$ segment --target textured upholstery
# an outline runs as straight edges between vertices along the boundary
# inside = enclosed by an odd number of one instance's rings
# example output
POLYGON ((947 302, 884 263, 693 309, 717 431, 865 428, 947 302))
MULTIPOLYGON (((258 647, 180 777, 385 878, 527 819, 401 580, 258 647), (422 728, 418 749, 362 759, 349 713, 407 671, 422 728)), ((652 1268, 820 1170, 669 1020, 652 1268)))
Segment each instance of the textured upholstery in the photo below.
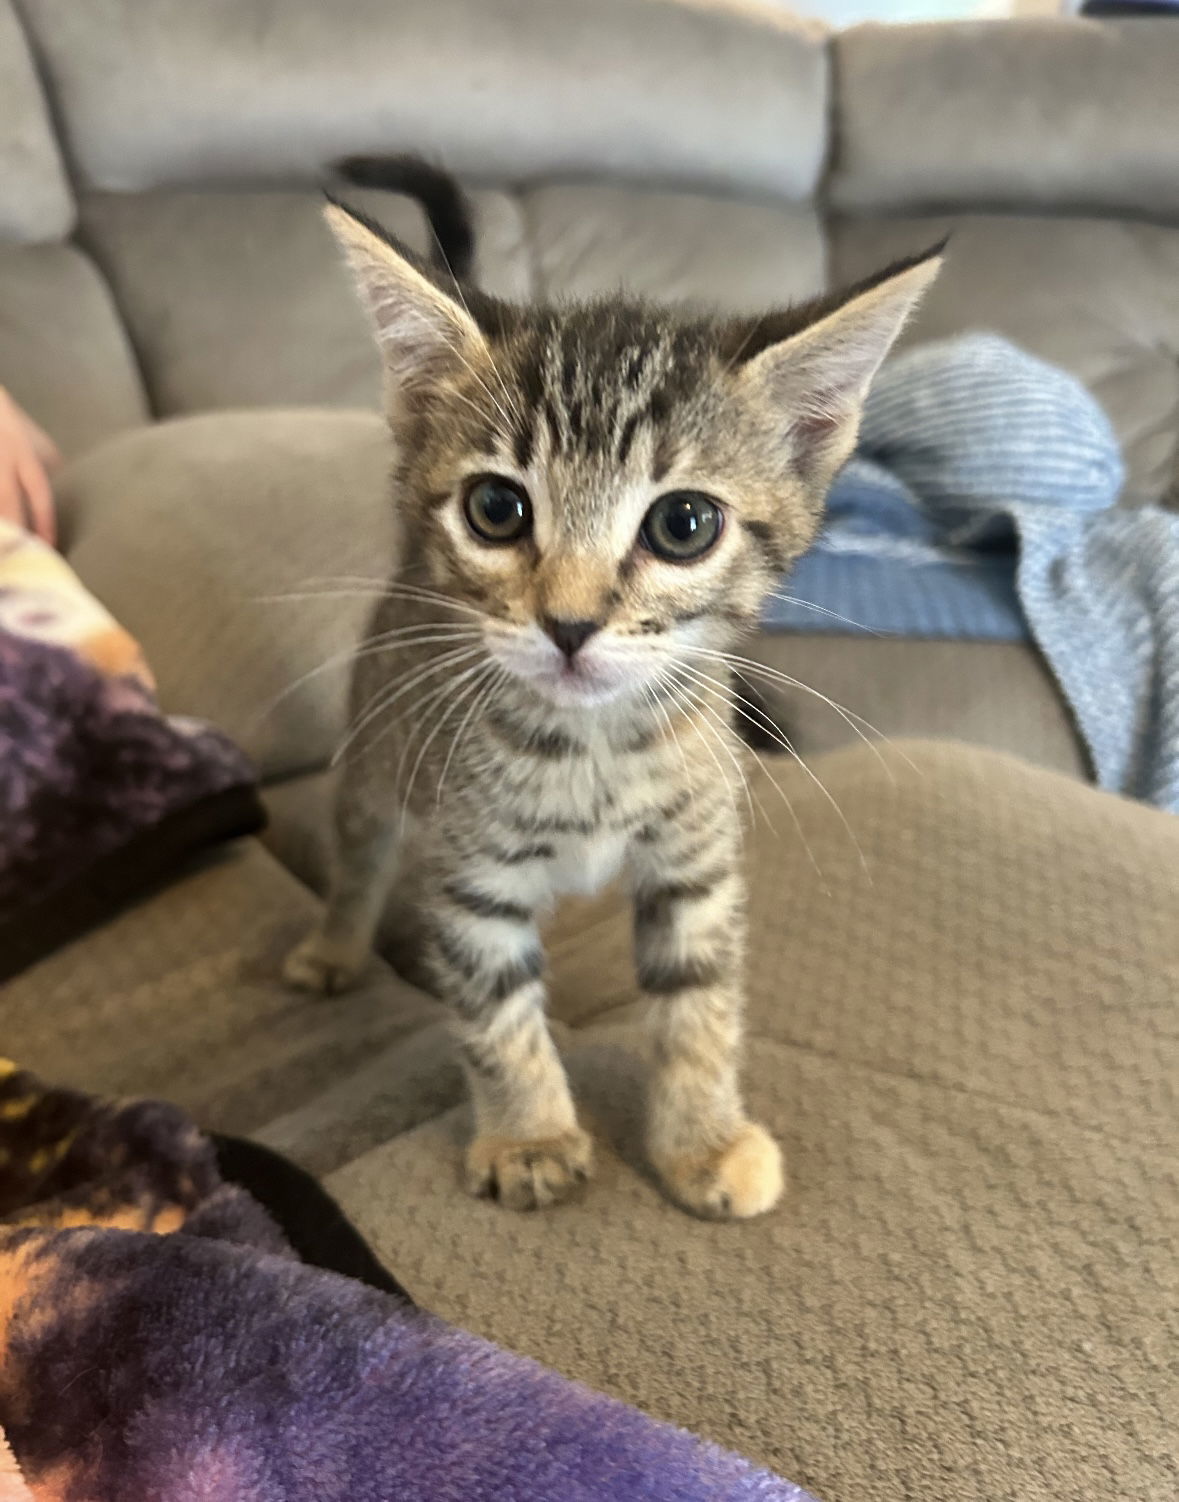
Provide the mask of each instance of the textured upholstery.
POLYGON ((0 0, 0 240, 36 242, 59 239, 68 234, 73 220, 73 200, 56 139, 23 28, 11 0, 0 0))
POLYGON ((384 424, 375 414, 277 411, 198 416, 139 430, 100 446, 65 472, 61 482, 67 553, 83 580, 140 641, 156 673, 164 707, 212 719, 234 737, 268 776, 321 766, 335 748, 345 721, 346 665, 370 608, 371 594, 359 581, 382 581, 392 546, 392 511, 388 499, 389 444, 384 424))
POLYGON ((319 1092, 433 1020, 434 1007, 375 963, 370 981, 333 1005, 293 996, 276 981, 281 956, 311 921, 316 905, 308 892, 252 840, 211 858, 93 934, 59 951, 4 986, 3 1050, 50 1079, 109 1094, 156 1094, 182 1103, 205 1121, 230 1131, 251 1132, 319 1092))
POLYGON ((112 433, 142 425, 149 414, 133 352, 109 291, 92 262, 76 248, 66 245, 27 246, 0 243, 0 380, 52 435, 65 455, 81 453, 112 433))
POLYGON ((292 0, 277 9, 267 0, 158 0, 149 6, 133 0, 23 0, 44 55, 74 162, 88 187, 135 189, 229 178, 300 178, 345 152, 414 148, 434 152, 461 172, 492 177, 593 173, 806 197, 816 185, 825 150, 827 61, 821 28, 802 26, 781 10, 754 4, 702 4, 697 0, 598 0, 593 6, 555 5, 547 0, 351 0, 344 6, 292 0))
MULTIPOLYGON (((88 195, 83 201, 82 234, 108 276, 128 323, 158 415, 222 408, 306 404, 375 407, 379 396, 379 365, 372 337, 336 247, 321 217, 322 198, 315 192, 207 192, 88 195)), ((515 201, 502 193, 477 195, 481 283, 490 290, 527 295, 519 216, 515 201)), ((428 245, 421 213, 400 195, 355 192, 348 199, 374 212, 387 226, 423 252, 428 245)))
POLYGON ((1159 499, 1176 489, 1176 455, 1179 444, 1179 229, 1129 221, 998 215, 952 217, 836 220, 831 229, 831 270, 835 279, 855 278, 888 259, 927 245, 952 229, 947 265, 904 337, 911 342, 978 328, 995 329, 1036 354, 1065 367, 1086 382, 1110 415, 1128 459, 1127 500, 1159 499))
POLYGON ((1175 169, 1175 143, 1179 138, 1179 93, 1175 88, 1176 38, 1168 18, 1061 22, 1050 17, 1005 27, 986 21, 899 28, 875 25, 857 27, 834 37, 836 147, 830 188, 835 204, 846 209, 952 209, 974 206, 1042 212, 1062 209, 1179 218, 1179 176, 1175 169))
MULTIPOLYGON (((1179 978, 1179 823, 983 751, 906 746, 919 771, 892 782, 863 748, 822 760, 818 769, 862 846, 868 874, 830 804, 799 774, 783 776, 830 896, 797 839, 761 837, 754 858, 750 1095, 786 1144, 794 1183, 782 1211, 740 1228, 686 1223, 635 1166, 639 1031, 625 1010, 580 1032, 571 1058, 581 1093, 610 1147, 585 1204, 527 1219, 464 1199, 455 1186, 464 1115, 457 1110, 368 1153, 327 1180, 417 1298, 467 1326, 776 1466, 829 1502, 906 1497, 1042 1502, 1101 1497, 1160 1502, 1179 1488, 1174 1446, 1179 1295, 1174 1083, 1179 1065, 1174 999, 1179 978)), ((626 925, 602 927, 568 984, 609 995, 625 962, 626 925)))

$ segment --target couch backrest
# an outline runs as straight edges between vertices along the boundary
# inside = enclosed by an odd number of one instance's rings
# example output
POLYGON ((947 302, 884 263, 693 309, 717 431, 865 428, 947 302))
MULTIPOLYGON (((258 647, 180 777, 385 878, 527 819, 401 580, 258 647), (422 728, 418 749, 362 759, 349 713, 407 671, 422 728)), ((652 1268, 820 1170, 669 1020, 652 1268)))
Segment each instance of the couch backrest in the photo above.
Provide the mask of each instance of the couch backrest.
POLYGON ((0 0, 0 380, 47 423, 67 452, 78 452, 110 433, 145 420, 149 412, 127 335, 106 283, 92 262, 68 239, 74 227, 76 205, 29 34, 11 0, 0 0))
MULTIPOLYGON (((111 427, 139 419, 145 400, 158 416, 213 407, 299 402, 351 405, 376 401, 376 370, 367 333, 318 215, 314 182, 327 163, 345 152, 421 148, 479 183, 480 276, 491 289, 522 296, 595 293, 624 283, 658 297, 685 296, 745 309, 801 296, 956 229, 949 271, 909 338, 991 325, 1081 375, 1110 411, 1130 457, 1129 499, 1158 498, 1174 484, 1179 416, 1179 88, 1179 28, 1171 21, 1016 23, 856 29, 833 39, 757 0, 337 0, 86 0, 20 0, 77 198, 75 242, 52 247, 87 284, 87 333, 113 295, 139 366, 105 339, 120 398, 100 417, 111 427)), ((70 205, 51 134, 43 135, 60 204, 19 238, 62 239, 70 205)), ((22 371, 4 332, 12 248, 0 249, 0 378, 21 391, 22 371)), ((369 205, 410 239, 423 240, 417 212, 386 194, 369 205)), ((84 406, 68 365, 55 393, 37 384, 38 400, 84 406)), ((80 318, 77 288, 59 305, 63 321, 80 318)), ((92 442, 95 421, 74 424, 92 442)))
POLYGON ((831 275, 838 280, 854 279, 886 260, 953 233, 946 270, 905 337, 911 342, 981 327, 994 329, 1084 379, 1113 420, 1128 460, 1127 501, 1179 499, 1179 26, 1169 19, 1116 21, 1079 20, 857 28, 833 38, 835 113, 831 169, 826 185, 831 275))
POLYGON ((815 189, 824 158, 827 57, 821 29, 800 25, 779 9, 729 0, 598 0, 585 4, 528 0, 223 0, 22 0, 50 77, 76 173, 83 187, 127 191, 221 180, 304 181, 341 153, 410 143, 441 158, 464 176, 526 180, 569 175, 620 176, 802 199, 815 189))
POLYGON ((68 234, 73 224, 73 197, 25 32, 10 0, 0 0, 0 239, 17 243, 59 239, 68 234))
POLYGON ((1170 20, 1114 22, 1078 19, 859 27, 832 38, 836 89, 836 146, 828 190, 833 207, 849 212, 994 211, 1035 214, 1128 215, 1179 222, 1179 30, 1170 20))

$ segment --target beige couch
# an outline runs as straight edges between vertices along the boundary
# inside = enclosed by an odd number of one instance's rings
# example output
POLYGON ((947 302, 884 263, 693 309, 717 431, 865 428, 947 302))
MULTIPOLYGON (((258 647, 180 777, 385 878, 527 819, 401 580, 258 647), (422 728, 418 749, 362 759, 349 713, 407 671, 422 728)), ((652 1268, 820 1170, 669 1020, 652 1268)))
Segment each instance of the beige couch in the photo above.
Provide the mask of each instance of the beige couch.
MULTIPOLYGON (((520 296, 593 292, 619 283, 746 308, 804 294, 955 229, 950 267, 909 337, 992 326, 1083 376, 1113 417, 1130 461, 1126 505, 1175 493, 1179 397, 1179 25, 1165 21, 862 28, 831 39, 751 0, 199 0, 0 0, 0 379, 56 434, 71 457, 61 485, 66 551, 85 579, 144 641, 169 707, 215 718, 249 748, 266 778, 272 831, 189 870, 156 896, 21 976, 0 997, 0 1045, 36 1070, 92 1089, 166 1094, 222 1128, 256 1133, 318 1170, 423 1303, 521 1351, 768 1462, 830 1502, 918 1498, 925 1502, 1165 1502, 1179 1494, 1176 1104, 1179 1063, 1179 823, 1091 790, 1070 721, 1044 668, 1024 647, 812 637, 764 639, 757 649, 906 742, 845 748, 847 721, 806 695, 790 708, 799 737, 856 838, 805 773, 776 761, 758 773, 774 824, 752 835, 751 1097, 788 1147, 794 1185, 782 1211, 746 1227, 697 1225, 662 1201, 636 1158, 639 1056, 623 916, 614 895, 563 914, 552 940, 555 1016, 606 1150, 586 1203, 525 1219, 460 1196, 461 1091, 434 1008, 375 961, 367 985, 331 1006, 290 996, 275 983, 274 959, 314 911, 324 866, 325 765, 342 723, 342 665, 287 686, 349 645, 364 602, 335 595, 266 603, 261 596, 316 593, 328 577, 379 574, 387 509, 375 356, 317 211, 316 172, 344 151, 423 147, 476 184, 483 283, 520 296), (812 860, 769 780, 793 802, 812 860)), ((376 194, 371 205, 393 228, 421 241, 416 211, 376 194)))

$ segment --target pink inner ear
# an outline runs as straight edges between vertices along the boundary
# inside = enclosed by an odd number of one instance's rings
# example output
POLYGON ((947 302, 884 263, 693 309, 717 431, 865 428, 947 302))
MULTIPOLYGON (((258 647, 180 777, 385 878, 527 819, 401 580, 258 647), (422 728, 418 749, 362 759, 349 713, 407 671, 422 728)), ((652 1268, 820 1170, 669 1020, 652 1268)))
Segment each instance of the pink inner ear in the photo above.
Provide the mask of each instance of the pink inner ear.
POLYGON ((828 440, 842 424, 846 415, 838 415, 834 412, 811 411, 799 414, 790 424, 790 433, 796 444, 798 451, 805 456, 828 440))
POLYGON ((801 415, 791 424, 791 431, 805 438, 823 438, 829 436, 840 425, 841 417, 830 413, 810 413, 801 415))

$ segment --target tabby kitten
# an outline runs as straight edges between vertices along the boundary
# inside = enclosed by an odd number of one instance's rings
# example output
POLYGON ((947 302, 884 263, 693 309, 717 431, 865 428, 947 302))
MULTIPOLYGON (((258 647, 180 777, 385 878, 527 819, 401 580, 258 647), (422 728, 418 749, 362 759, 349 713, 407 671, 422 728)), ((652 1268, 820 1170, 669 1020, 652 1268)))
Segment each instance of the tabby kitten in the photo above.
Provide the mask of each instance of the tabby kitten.
POLYGON ((865 388, 940 264, 939 251, 893 267, 848 292, 753 318, 713 317, 627 299, 518 308, 467 287, 404 250, 365 218, 333 203, 325 211, 353 271, 384 357, 401 551, 356 660, 336 819, 336 871, 323 922, 287 959, 288 981, 329 994, 350 984, 364 964, 393 886, 431 987, 449 1005, 474 1111, 474 1136, 465 1157, 468 1188, 518 1210, 551 1205, 590 1175, 593 1152, 545 1021, 545 987, 538 921, 561 892, 594 890, 625 866, 633 892, 637 984, 651 1001, 655 1058, 645 1139, 650 1160, 671 1198, 704 1217, 749 1217, 771 1209, 783 1191, 781 1153, 770 1135, 746 1116, 739 1081, 744 931, 738 739, 731 728, 726 650, 755 626, 763 599, 815 535, 828 485, 853 449, 865 388))

